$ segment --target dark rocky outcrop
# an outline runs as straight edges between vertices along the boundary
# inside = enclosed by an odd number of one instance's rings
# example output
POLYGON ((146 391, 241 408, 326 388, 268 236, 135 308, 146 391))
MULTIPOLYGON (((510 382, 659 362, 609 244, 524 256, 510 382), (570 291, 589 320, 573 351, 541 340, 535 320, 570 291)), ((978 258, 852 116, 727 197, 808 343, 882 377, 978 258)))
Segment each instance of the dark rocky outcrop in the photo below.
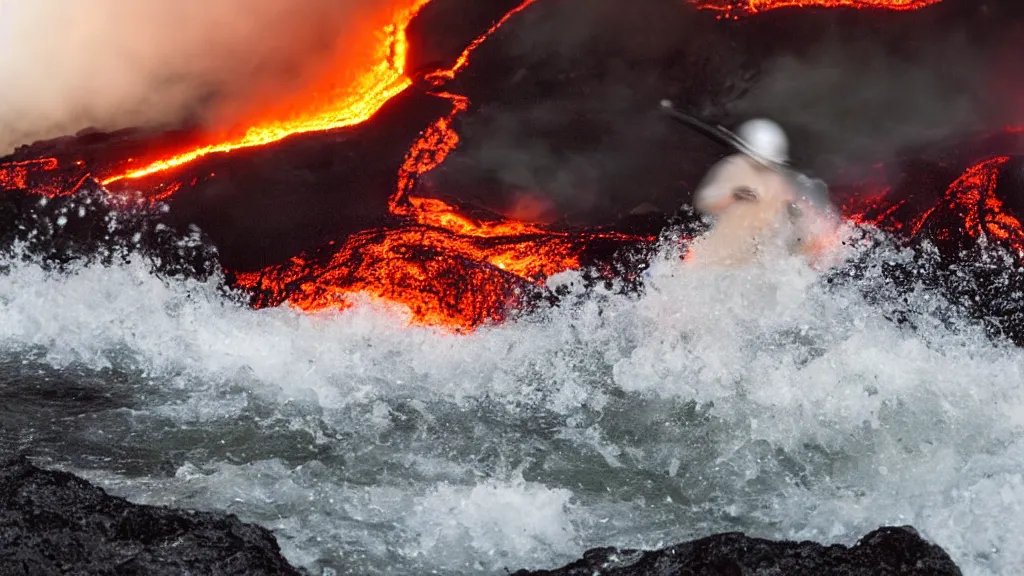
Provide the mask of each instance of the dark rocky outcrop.
POLYGON ((40 469, 22 456, 0 463, 0 574, 50 576, 60 574, 91 575, 276 575, 300 575, 284 559, 272 534, 264 528, 244 523, 233 515, 175 510, 162 507, 136 505, 114 496, 68 473, 40 469))
POLYGON ((838 545, 826 546, 812 542, 778 542, 748 537, 738 533, 721 534, 655 551, 645 552, 604 548, 587 551, 581 560, 552 571, 519 571, 512 576, 797 576, 958 576, 962 573, 942 549, 925 541, 911 527, 885 527, 870 533, 852 547, 838 545))

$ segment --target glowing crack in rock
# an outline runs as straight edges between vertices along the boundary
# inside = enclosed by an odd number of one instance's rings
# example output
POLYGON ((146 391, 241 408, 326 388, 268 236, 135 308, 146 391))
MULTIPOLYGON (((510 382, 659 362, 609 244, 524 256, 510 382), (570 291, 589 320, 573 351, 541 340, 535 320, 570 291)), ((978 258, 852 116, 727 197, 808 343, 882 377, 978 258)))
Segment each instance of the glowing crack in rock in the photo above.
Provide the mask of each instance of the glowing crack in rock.
POLYGON ((871 9, 905 11, 921 9, 940 3, 942 0, 741 0, 688 0, 699 9, 714 10, 720 12, 720 18, 727 19, 734 19, 745 16, 782 8, 840 8, 871 9))

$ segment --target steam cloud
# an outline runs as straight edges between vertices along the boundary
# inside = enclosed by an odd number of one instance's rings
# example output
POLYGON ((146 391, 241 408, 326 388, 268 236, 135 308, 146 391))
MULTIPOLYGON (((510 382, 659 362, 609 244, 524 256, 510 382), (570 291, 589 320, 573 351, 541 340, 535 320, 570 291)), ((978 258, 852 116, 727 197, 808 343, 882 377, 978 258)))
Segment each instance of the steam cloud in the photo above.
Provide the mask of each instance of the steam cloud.
POLYGON ((17 145, 93 127, 111 129, 140 125, 165 125, 191 121, 226 123, 259 110, 260 106, 297 91, 343 59, 350 64, 368 60, 376 30, 391 19, 392 9, 406 3, 397 0, 0 0, 0 155, 17 145))
MULTIPOLYGON (((709 71, 736 66, 735 53, 724 40, 699 33, 702 24, 685 18, 690 11, 684 2, 647 0, 625 3, 618 0, 564 0, 539 3, 508 24, 515 31, 495 40, 515 71, 502 87, 497 101, 463 120, 463 145, 446 164, 451 179, 476 177, 501 182, 501 197, 484 197, 477 199, 510 216, 541 221, 559 218, 575 223, 606 223, 610 214, 676 209, 679 184, 694 185, 722 148, 700 135, 683 131, 657 111, 661 99, 683 92, 727 93, 730 89, 709 71), (670 74, 684 68, 687 74, 670 74)), ((471 190, 480 186, 448 181, 438 188, 471 190)), ((698 107, 704 102, 684 102, 698 107)))
MULTIPOLYGON (((671 211, 725 149, 650 112, 667 96, 691 112, 730 127, 750 117, 763 115, 777 120, 790 132, 796 164, 837 184, 841 167, 889 160, 902 149, 934 142, 947 136, 1024 122, 1024 63, 1018 56, 1024 48, 1023 36, 1004 26, 993 34, 960 34, 952 21, 928 24, 926 12, 913 29, 889 33, 885 41, 863 20, 843 18, 839 27, 826 12, 806 17, 801 26, 779 24, 794 13, 759 16, 726 33, 712 15, 687 10, 684 2, 665 0, 565 0, 530 11, 503 42, 503 51, 522 69, 516 81, 504 87, 506 103, 482 110, 466 122, 466 138, 455 162, 483 171, 506 187, 541 194, 559 207, 558 213, 607 219, 609 211, 621 214, 647 201, 671 211), (543 85, 539 88, 521 88, 531 82, 543 85)), ((876 14, 893 19, 895 27, 916 14, 876 14)), ((514 210, 515 197, 503 202, 514 210)))
POLYGON ((976 45, 957 35, 926 43, 914 52, 894 55, 876 40, 840 43, 830 39, 811 53, 799 56, 783 55, 769 62, 747 94, 727 107, 732 117, 741 118, 763 115, 776 119, 794 134, 803 150, 795 151, 804 164, 829 175, 849 162, 886 161, 905 147, 921 146, 957 134, 980 130, 994 130, 1024 120, 1024 110, 1013 102, 1015 91, 998 89, 993 81, 1007 77, 1017 78, 995 56, 993 48, 976 45))

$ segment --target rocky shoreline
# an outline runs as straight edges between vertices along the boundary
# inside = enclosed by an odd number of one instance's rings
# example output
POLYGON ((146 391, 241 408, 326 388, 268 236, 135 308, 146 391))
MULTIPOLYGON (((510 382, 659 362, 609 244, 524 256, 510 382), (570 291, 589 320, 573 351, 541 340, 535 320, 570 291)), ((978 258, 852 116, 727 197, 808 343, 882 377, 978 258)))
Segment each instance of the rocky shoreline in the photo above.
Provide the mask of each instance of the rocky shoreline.
MULTIPOLYGON (((22 456, 6 460, 0 467, 0 574, 49 575, 56 574, 95 575, 133 574, 146 575, 302 575, 307 573, 288 564, 271 532, 227 514, 181 510, 132 504, 68 473, 41 469, 22 456)), ((748 537, 739 533, 720 534, 654 551, 643 551, 602 548, 587 551, 581 559, 559 569, 516 572, 513 576, 643 576, 651 575, 724 576, 784 575, 885 576, 961 576, 961 572, 944 550, 923 540, 912 527, 883 527, 865 536, 855 546, 826 546, 812 542, 780 542, 748 537)))
POLYGON ((242 522, 233 515, 138 505, 108 494, 103 490, 69 473, 41 469, 22 456, 0 463, 0 575, 50 576, 58 574, 166 576, 191 574, 209 576, 234 575, 268 576, 273 575, 298 576, 302 574, 285 560, 272 533, 264 528, 242 522))
POLYGON ((587 551, 581 559, 557 570, 519 571, 511 576, 664 576, 673 575, 702 576, 960 576, 961 572, 944 550, 923 540, 912 527, 883 527, 868 534, 852 547, 838 545, 826 546, 813 542, 773 541, 749 537, 739 533, 720 534, 654 551, 618 550, 611 547, 587 551))

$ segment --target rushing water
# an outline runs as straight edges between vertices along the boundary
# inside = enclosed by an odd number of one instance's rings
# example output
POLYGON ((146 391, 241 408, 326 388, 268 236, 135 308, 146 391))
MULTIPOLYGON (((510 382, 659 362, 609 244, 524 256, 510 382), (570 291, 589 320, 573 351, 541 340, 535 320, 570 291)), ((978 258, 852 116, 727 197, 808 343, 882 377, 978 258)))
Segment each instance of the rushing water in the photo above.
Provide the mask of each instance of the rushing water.
MULTIPOLYGON (((663 254, 649 272, 644 293, 633 297, 587 292, 563 306, 465 336, 407 327, 402 312, 367 303, 345 313, 308 315, 285 308, 256 311, 243 307, 210 282, 160 278, 140 257, 124 264, 90 264, 50 273, 31 259, 8 259, 0 276, 0 393, 4 408, 1 442, 5 452, 27 447, 45 464, 69 469, 135 502, 223 510, 272 529, 289 561, 324 574, 495 574, 507 569, 557 566, 598 545, 657 547, 728 529, 755 535, 848 543, 882 524, 911 524, 950 552, 968 575, 1009 574, 1024 563, 1024 353, 949 311, 940 294, 918 287, 904 299, 886 298, 887 280, 870 271, 846 278, 847 265, 827 279, 793 260, 727 273, 686 269, 670 254, 663 254)), ((872 260, 906 259, 906 252, 874 248, 872 260)), ((551 282, 572 284, 576 275, 566 272, 551 282)))

